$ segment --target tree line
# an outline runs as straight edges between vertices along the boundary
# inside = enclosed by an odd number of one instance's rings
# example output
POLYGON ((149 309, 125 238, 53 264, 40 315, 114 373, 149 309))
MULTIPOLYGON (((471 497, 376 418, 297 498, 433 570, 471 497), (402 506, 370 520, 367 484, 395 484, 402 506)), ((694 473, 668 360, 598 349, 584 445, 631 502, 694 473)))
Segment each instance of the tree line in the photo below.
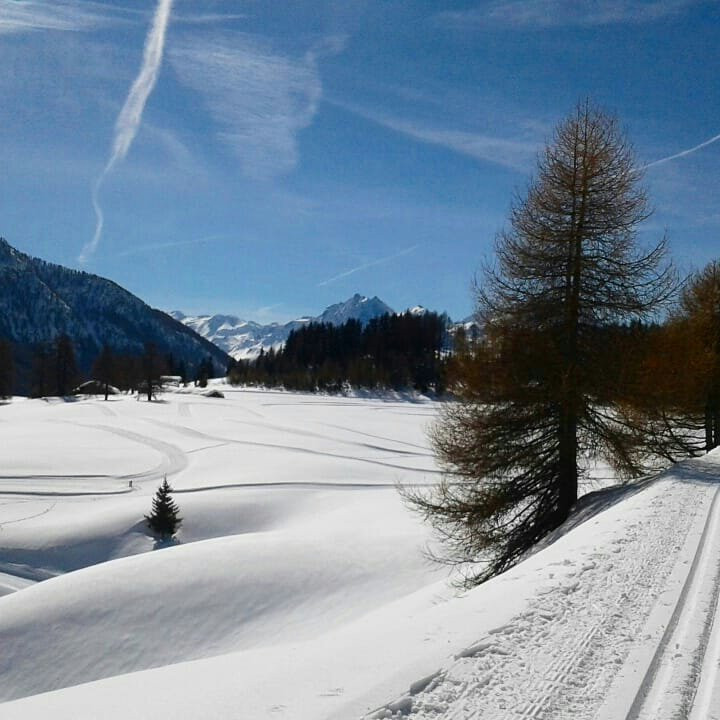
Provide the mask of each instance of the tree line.
MULTIPOLYGON (((106 343, 93 362, 89 373, 85 373, 79 368, 72 339, 66 333, 61 333, 53 341, 36 344, 32 350, 29 377, 29 397, 70 396, 82 382, 89 379, 95 380, 106 399, 112 388, 127 392, 141 392, 151 399, 161 387, 161 376, 177 376, 183 384, 191 380, 204 387, 208 379, 216 375, 211 357, 201 359, 190 374, 184 361, 175 359, 172 354, 161 354, 153 343, 146 343, 142 355, 117 353, 106 343)), ((6 339, 0 339, 0 398, 11 397, 16 384, 16 365, 13 343, 6 339)))
POLYGON ((291 332, 284 346, 278 350, 263 351, 255 360, 237 361, 228 369, 231 383, 284 387, 292 390, 337 392, 348 386, 363 388, 415 389, 421 392, 445 392, 449 336, 449 320, 447 316, 431 312, 420 314, 387 314, 371 320, 365 325, 353 318, 340 325, 313 322, 291 332))

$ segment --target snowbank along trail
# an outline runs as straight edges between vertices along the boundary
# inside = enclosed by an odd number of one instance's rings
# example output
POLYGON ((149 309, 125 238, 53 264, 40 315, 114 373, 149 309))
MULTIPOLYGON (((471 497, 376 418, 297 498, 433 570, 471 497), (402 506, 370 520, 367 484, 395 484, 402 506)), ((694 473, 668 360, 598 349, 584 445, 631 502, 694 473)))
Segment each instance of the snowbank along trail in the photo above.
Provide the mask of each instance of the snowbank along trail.
MULTIPOLYGON (((690 465, 715 472, 714 483, 684 478, 692 472, 670 473, 624 503, 635 507, 638 514, 619 516, 612 537, 605 531, 580 552, 544 569, 547 582, 530 600, 526 609, 505 625, 488 629, 487 633, 455 656, 454 662, 412 685, 407 693, 365 716, 369 719, 405 717, 421 720, 528 720, 535 717, 550 720, 669 720, 679 718, 705 720, 720 718, 719 691, 720 631, 715 620, 720 582, 720 468, 711 459, 690 465)), ((584 529, 585 534, 599 523, 597 519, 584 529)), ((520 580, 522 565, 514 571, 520 580)))

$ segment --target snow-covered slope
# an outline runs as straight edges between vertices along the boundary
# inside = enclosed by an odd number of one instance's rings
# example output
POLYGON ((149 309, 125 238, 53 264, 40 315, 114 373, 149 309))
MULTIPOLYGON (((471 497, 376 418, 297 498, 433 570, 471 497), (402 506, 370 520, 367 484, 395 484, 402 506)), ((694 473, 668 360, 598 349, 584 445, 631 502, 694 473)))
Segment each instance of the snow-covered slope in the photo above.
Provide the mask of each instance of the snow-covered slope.
POLYGON ((374 318, 395 311, 377 297, 370 298, 357 294, 347 300, 330 306, 317 317, 303 317, 284 324, 274 323, 264 325, 251 321, 243 320, 233 315, 214 315, 188 316, 176 310, 169 313, 172 317, 181 322, 237 359, 256 358, 262 350, 279 349, 286 341, 291 331, 297 329, 310 322, 328 323, 339 326, 351 319, 358 320, 364 324, 374 318))
POLYGON ((321 397, 226 389, 224 401, 179 394, 151 404, 125 399, 58 404, 29 401, 0 408, 0 419, 17 432, 0 450, 0 555, 0 648, 0 716, 2 720, 172 718, 334 720, 401 717, 417 720, 592 719, 717 720, 719 708, 720 621, 712 623, 720 592, 720 454, 685 463, 649 482, 599 491, 584 498, 562 532, 514 569, 472 591, 456 596, 446 583, 444 569, 426 563, 422 552, 429 532, 399 501, 394 482, 432 483, 437 472, 422 431, 438 407, 433 402, 321 397), (163 472, 168 474, 184 519, 177 546, 153 551, 140 519, 163 472), (47 451, 43 441, 54 428, 66 433, 47 451))
POLYGON ((0 599, 0 645, 4 662, 0 662, 1 701, 133 671, 312 637, 330 625, 347 622, 407 594, 444 575, 446 570, 429 566, 421 551, 428 531, 403 508, 393 485, 398 478, 423 482, 437 474, 421 428, 435 404, 318 398, 270 393, 236 392, 224 386, 225 400, 180 393, 165 395, 162 403, 137 402, 132 398, 69 403, 17 402, 0 408, 0 421, 8 432, 0 451, 0 566, 5 594, 34 580, 50 579, 0 599), (142 521, 157 483, 165 473, 174 487, 184 520, 177 546, 154 552, 142 521))

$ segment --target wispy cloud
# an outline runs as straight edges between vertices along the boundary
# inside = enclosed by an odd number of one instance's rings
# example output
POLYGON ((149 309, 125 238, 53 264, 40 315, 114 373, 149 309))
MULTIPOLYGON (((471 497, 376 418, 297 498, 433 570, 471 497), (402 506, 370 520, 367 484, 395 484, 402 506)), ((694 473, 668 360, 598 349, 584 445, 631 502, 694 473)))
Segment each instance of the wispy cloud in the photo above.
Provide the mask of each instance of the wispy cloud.
POLYGON ((671 155, 659 159, 646 164, 643 169, 651 168, 691 154, 719 141, 720 141, 720 133, 699 144, 671 155))
POLYGON ((175 15, 173 19, 174 24, 202 25, 220 23, 225 23, 244 19, 248 18, 246 14, 229 13, 225 14, 221 13, 206 13, 204 14, 175 15))
POLYGON ((469 10, 440 12, 435 19, 445 25, 460 29, 475 29, 500 26, 525 29, 567 26, 593 26, 623 23, 645 23, 676 15, 698 2, 698 0, 596 0, 592 2, 577 0, 497 0, 469 10))
POLYGON ((141 69, 132 86, 115 124, 115 132, 111 154, 105 167, 94 185, 92 193, 92 201, 96 216, 96 228, 93 237, 83 248, 78 259, 82 263, 86 262, 95 251, 99 243, 104 223, 103 212, 99 202, 99 192, 104 179, 117 163, 125 158, 140 126, 146 102, 155 85, 162 60, 166 32, 172 8, 173 0, 159 0, 151 28, 146 39, 141 69))
POLYGON ((165 250, 185 246, 189 246, 220 241, 229 237, 224 234, 217 234, 203 237, 184 240, 155 243, 150 243, 128 249, 116 254, 117 258, 132 256, 160 250, 165 250))
POLYGON ((339 280, 354 274, 373 267, 384 264, 396 259, 410 254, 417 250, 422 245, 416 244, 391 255, 367 262, 343 272, 330 278, 318 283, 316 287, 322 287, 333 283, 339 280))
POLYGON ((51 2, 19 2, 15 0, 0 0, 0 34, 29 32, 37 30, 76 31, 91 29, 107 22, 109 17, 106 9, 84 7, 76 3, 70 3, 59 1, 51 2))
POLYGON ((442 146, 455 152, 483 161, 489 162, 515 170, 529 170, 540 145, 540 141, 535 142, 522 138, 504 138, 486 134, 453 129, 430 127, 414 121, 394 117, 343 102, 333 101, 334 104, 375 123, 424 143, 442 146))
POLYGON ((244 33, 235 33, 203 37, 193 36, 172 50, 170 57, 181 81, 204 96, 206 104, 220 129, 218 136, 233 149, 245 174, 256 179, 267 179, 290 172, 298 163, 297 133, 312 124, 323 92, 318 70, 318 58, 324 54, 339 51, 343 41, 332 39, 298 57, 292 57, 244 33))

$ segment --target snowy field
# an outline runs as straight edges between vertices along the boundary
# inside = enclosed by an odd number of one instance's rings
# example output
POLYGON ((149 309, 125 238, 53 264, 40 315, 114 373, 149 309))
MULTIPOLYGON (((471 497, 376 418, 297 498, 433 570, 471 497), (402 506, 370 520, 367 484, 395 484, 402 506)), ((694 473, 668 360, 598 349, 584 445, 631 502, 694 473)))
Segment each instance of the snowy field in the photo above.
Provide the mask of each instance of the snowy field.
MULTIPOLYGON (((18 401, 0 408, 0 716, 3 720, 168 718, 334 720, 401 717, 450 720, 531 718, 720 720, 720 622, 713 622, 720 592, 720 454, 686 463, 649 482, 587 495, 562 533, 510 572, 460 597, 447 585, 447 569, 430 564, 422 553, 431 535, 397 498, 396 483, 430 484, 439 477, 424 431, 438 409, 430 400, 339 398, 224 388, 225 400, 170 392, 153 404, 126 398, 72 402, 18 401), (185 521, 174 546, 155 550, 142 522, 158 484, 166 473, 185 521)), ((607 472, 595 467, 591 489, 606 484, 607 472)))

